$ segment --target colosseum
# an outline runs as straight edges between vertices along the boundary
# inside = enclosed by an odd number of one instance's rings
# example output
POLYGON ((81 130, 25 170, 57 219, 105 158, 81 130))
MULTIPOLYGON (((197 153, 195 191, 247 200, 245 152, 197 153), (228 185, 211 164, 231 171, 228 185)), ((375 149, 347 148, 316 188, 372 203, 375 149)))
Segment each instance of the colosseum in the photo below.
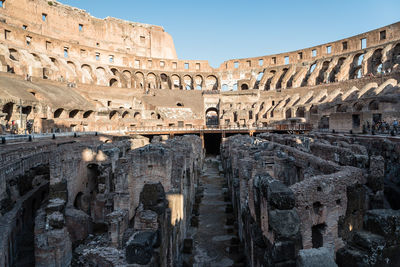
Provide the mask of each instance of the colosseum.
POLYGON ((207 60, 178 60, 172 37, 160 26, 126 21, 115 18, 98 19, 83 10, 51 0, 0 0, 0 267, 37 266, 56 267, 73 266, 114 267, 131 266, 252 266, 300 267, 363 266, 400 266, 400 98, 400 22, 344 39, 286 53, 224 61, 218 68, 211 67, 207 60))

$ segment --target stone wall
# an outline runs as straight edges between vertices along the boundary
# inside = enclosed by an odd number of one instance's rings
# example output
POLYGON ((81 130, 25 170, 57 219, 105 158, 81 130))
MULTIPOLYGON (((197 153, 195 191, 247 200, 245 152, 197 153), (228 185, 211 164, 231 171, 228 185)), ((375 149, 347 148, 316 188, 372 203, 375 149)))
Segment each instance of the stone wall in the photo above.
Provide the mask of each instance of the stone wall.
POLYGON ((372 142, 367 138, 340 135, 316 134, 305 136, 262 134, 260 138, 237 136, 227 138, 221 146, 221 156, 235 212, 241 240, 244 243, 249 267, 263 264, 268 266, 297 264, 301 266, 320 257, 334 264, 334 252, 337 252, 337 263, 341 266, 352 266, 348 263, 368 262, 374 266, 381 264, 385 255, 390 265, 398 261, 395 252, 399 248, 396 242, 380 244, 378 240, 384 240, 388 233, 373 229, 372 224, 395 226, 398 222, 396 212, 392 210, 387 200, 391 195, 385 192, 397 192, 398 186, 394 181, 388 187, 384 183, 384 178, 393 181, 393 161, 399 155, 394 151, 398 144, 383 138, 376 139, 372 142), (367 252, 358 248, 364 241, 369 243, 367 252), (387 215, 393 213, 394 218, 387 215), (377 253, 370 255, 377 249, 377 253))

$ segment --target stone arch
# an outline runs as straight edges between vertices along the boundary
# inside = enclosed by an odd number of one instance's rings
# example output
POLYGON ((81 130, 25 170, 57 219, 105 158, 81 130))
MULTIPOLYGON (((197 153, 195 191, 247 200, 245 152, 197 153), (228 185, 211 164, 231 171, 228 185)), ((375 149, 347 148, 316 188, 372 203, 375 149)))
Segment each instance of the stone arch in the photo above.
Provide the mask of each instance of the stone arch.
POLYGON ((134 115, 134 119, 138 120, 142 118, 141 113, 139 112, 135 112, 134 115))
POLYGON ((305 108, 303 107, 298 107, 296 111, 296 117, 303 118, 305 117, 305 108))
POLYGON ((94 112, 93 110, 89 110, 89 111, 84 112, 83 117, 84 119, 91 118, 93 116, 94 112))
POLYGON ((324 83, 326 80, 327 82, 327 75, 326 71, 328 70, 330 62, 328 61, 324 61, 318 75, 316 79, 316 85, 318 85, 324 83))
POLYGON ((96 70, 97 84, 100 85, 107 86, 108 84, 107 75, 105 69, 102 67, 97 67, 96 70))
POLYGON ((399 64, 400 64, 400 43, 397 43, 394 47, 392 51, 393 51, 392 54, 392 65, 399 64))
POLYGON ((248 84, 244 83, 241 85, 241 90, 248 90, 249 88, 248 84))
POLYGON ((364 59, 364 54, 362 53, 357 53, 353 58, 352 66, 349 75, 349 79, 354 79, 363 77, 362 76, 362 63, 364 59))
POLYGON ((218 109, 214 107, 211 107, 207 109, 205 113, 206 123, 207 126, 215 126, 219 125, 219 113, 218 109))
POLYGON ((171 89, 171 81, 169 77, 165 73, 161 73, 160 76, 160 89, 171 89))
POLYGON ((137 81, 136 85, 135 87, 137 88, 144 89, 145 84, 144 75, 142 72, 136 72, 135 74, 137 81))
POLYGON ((85 83, 90 84, 93 80, 93 75, 91 66, 86 64, 84 64, 81 66, 82 74, 82 83, 85 83))
POLYGON ((218 79, 213 75, 209 75, 206 79, 206 90, 218 90, 218 79))
POLYGON ((123 119, 127 119, 131 118, 131 116, 130 112, 126 111, 124 113, 123 111, 122 117, 123 119))
POLYGON ((311 64, 301 84, 301 86, 307 86, 308 82, 308 81, 310 77, 313 73, 315 70, 317 65, 315 61, 314 63, 311 64))
POLYGON ((338 104, 336 108, 336 112, 344 113, 347 112, 348 106, 345 104, 338 104))
POLYGON ((268 91, 269 89, 270 91, 271 87, 272 80, 274 77, 276 73, 276 71, 275 70, 272 70, 269 72, 269 76, 271 76, 267 79, 264 89, 268 91))
POLYGON ((10 102, 6 103, 3 107, 2 112, 3 113, 7 114, 5 118, 6 121, 9 121, 11 118, 13 114, 14 108, 14 103, 10 102))
POLYGON ((334 83, 332 82, 337 82, 337 75, 340 71, 343 64, 346 59, 345 57, 340 57, 336 65, 331 72, 329 76, 329 82, 334 83))
POLYGON ((377 74, 382 72, 382 50, 381 48, 375 50, 372 55, 368 60, 368 73, 377 74))
POLYGON ((204 81, 203 77, 199 75, 196 75, 194 79, 196 86, 196 90, 202 90, 203 85, 203 81, 204 81))
POLYGON ((179 89, 183 88, 181 86, 181 81, 180 77, 176 74, 174 74, 171 76, 172 88, 175 89, 179 89))
POLYGON ((124 80, 124 83, 125 87, 130 88, 132 87, 132 74, 129 70, 125 70, 122 72, 122 76, 124 80))
POLYGON ((224 91, 229 91, 229 88, 227 84, 223 84, 221 90, 224 91))
POLYGON ((376 100, 372 100, 369 104, 368 106, 369 110, 379 110, 379 102, 376 100))
POLYGON ((285 111, 285 118, 287 119, 292 118, 292 110, 293 109, 289 108, 285 111))
POLYGON ((254 89, 259 89, 260 83, 263 77, 264 73, 263 71, 260 71, 257 76, 256 79, 255 86, 254 84, 254 89))
POLYGON ((110 70, 114 76, 118 76, 119 74, 119 70, 115 68, 111 68, 110 70))
POLYGON ((282 73, 278 80, 276 84, 276 89, 278 89, 282 88, 282 82, 285 76, 288 71, 288 68, 284 68, 282 71, 282 73))
POLYGON ((18 61, 17 62, 20 60, 20 56, 19 53, 16 49, 10 48, 9 49, 9 58, 14 61, 18 61))
POLYGON ((310 114, 316 115, 317 113, 318 115, 318 106, 314 105, 313 104, 310 108, 310 114))
POLYGON ((69 112, 69 118, 74 118, 78 115, 79 111, 80 110, 75 109, 69 112))
POLYGON ((146 79, 147 84, 147 88, 152 89, 156 89, 157 87, 157 81, 156 76, 155 74, 151 72, 152 73, 148 73, 146 79))
POLYGON ((115 111, 111 111, 109 115, 109 119, 114 121, 119 119, 119 115, 120 115, 117 111, 113 110, 115 111))
POLYGON ((186 74, 183 78, 184 83, 186 91, 187 90, 193 90, 193 80, 191 76, 187 75, 186 74))
POLYGON ((111 80, 110 78, 109 85, 111 87, 119 87, 118 82, 118 80, 114 78, 112 78, 111 80))
POLYGON ((64 114, 64 109, 62 108, 57 109, 55 112, 54 110, 53 118, 61 118, 64 114))
POLYGON ((356 111, 362 111, 362 110, 364 106, 361 102, 356 102, 353 106, 353 110, 356 111))

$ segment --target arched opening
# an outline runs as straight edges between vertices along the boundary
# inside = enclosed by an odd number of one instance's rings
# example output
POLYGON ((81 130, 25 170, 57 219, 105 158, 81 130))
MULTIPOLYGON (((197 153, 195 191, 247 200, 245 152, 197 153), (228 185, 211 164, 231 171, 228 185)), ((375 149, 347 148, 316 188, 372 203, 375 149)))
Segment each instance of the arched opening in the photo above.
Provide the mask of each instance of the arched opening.
POLYGON ((336 112, 344 113, 347 112, 347 105, 343 104, 338 104, 336 110, 336 112))
POLYGON ((124 81, 125 79, 125 83, 127 88, 131 88, 132 86, 132 75, 130 71, 126 70, 123 71, 123 76, 122 74, 124 81))
POLYGON ((256 81, 254 87, 255 89, 259 89, 259 87, 260 81, 261 81, 264 74, 264 72, 259 72, 258 77, 257 75, 256 81))
POLYGON ((64 109, 61 108, 57 109, 54 113, 54 118, 60 118, 64 111, 64 109))
POLYGON ((330 63, 329 61, 325 61, 324 63, 323 61, 323 65, 321 69, 317 78, 316 79, 316 85, 318 85, 324 83, 327 79, 327 74, 326 72, 328 68, 330 63))
POLYGON ((169 80, 169 78, 166 74, 162 73, 160 76, 161 83, 160 87, 162 88, 160 89, 169 89, 171 88, 171 84, 169 80))
POLYGON ((370 61, 369 72, 373 74, 377 74, 382 72, 382 49, 376 49, 370 59, 370 61), (379 69, 381 70, 378 70, 379 69))
POLYGON ((131 118, 131 114, 127 111, 126 111, 122 114, 122 118, 124 119, 128 119, 131 118))
POLYGON ((177 75, 172 75, 171 78, 173 89, 181 89, 181 84, 180 77, 177 75))
POLYGON ((10 48, 9 51, 9 57, 10 59, 15 61, 19 61, 19 54, 17 50, 10 48))
POLYGON ((355 103, 353 107, 354 111, 362 111, 363 108, 363 104, 361 103, 355 103))
POLYGON ((364 58, 364 54, 358 53, 360 54, 356 54, 353 59, 352 67, 349 74, 349 79, 354 79, 363 77, 362 76, 362 63, 364 58))
POLYGON ((291 108, 290 108, 286 110, 285 114, 285 118, 287 119, 292 118, 292 112, 291 108))
POLYGON ((84 117, 86 119, 91 117, 92 116, 94 112, 92 110, 88 110, 90 111, 86 111, 83 115, 83 119, 84 117))
POLYGON ((280 89, 282 86, 282 82, 288 70, 289 69, 285 68, 282 70, 282 73, 276 85, 276 89, 280 89))
POLYGON ((375 100, 374 100, 370 102, 369 105, 369 110, 379 110, 379 102, 375 100))
POLYGON ((134 119, 138 120, 142 118, 140 113, 139 112, 135 112, 134 117, 134 119))
POLYGON ((318 107, 313 105, 314 106, 311 106, 310 110, 310 114, 316 115, 317 113, 318 115, 318 107))
POLYGON ((301 84, 301 86, 307 86, 308 80, 311 75, 314 71, 316 67, 316 63, 313 63, 310 67, 306 75, 301 84))
POLYGON ((392 58, 392 63, 393 65, 397 63, 398 64, 400 64, 400 43, 398 43, 398 45, 397 43, 393 49, 392 58))
POLYGON ((136 83, 135 87, 137 88, 144 89, 144 74, 140 72, 136 72, 135 74, 136 78, 136 83))
POLYGON ((202 76, 197 75, 196 77, 195 75, 195 80, 194 78, 196 85, 196 89, 198 90, 202 90, 203 83, 203 79, 202 76))
POLYGON ((247 84, 243 83, 241 86, 241 90, 248 90, 249 88, 247 84))
POLYGON ((107 77, 105 69, 101 67, 97 67, 99 68, 96 68, 96 74, 97 80, 97 84, 100 85, 106 86, 107 84, 107 77))
POLYGON ((110 111, 109 118, 111 120, 117 120, 118 118, 119 113, 116 111, 112 111, 111 113, 110 111))
POLYGON ((206 110, 206 125, 209 126, 218 126, 219 124, 219 119, 218 110, 215 108, 210 108, 206 110))
POLYGON ((329 82, 334 83, 332 82, 337 82, 337 75, 340 71, 342 65, 346 58, 342 57, 340 58, 339 58, 338 62, 334 68, 331 72, 329 78, 329 82))
POLYGON ((10 102, 6 104, 3 107, 2 112, 6 114, 7 114, 5 118, 6 121, 9 121, 11 118, 13 114, 14 104, 15 103, 10 102))
POLYGON ((112 78, 109 83, 109 86, 112 87, 118 87, 118 83, 117 79, 113 78, 112 78))
POLYGON ((153 73, 149 73, 147 76, 146 80, 147 84, 147 88, 151 89, 155 89, 157 88, 157 84, 156 75, 153 73))
POLYGON ((179 102, 175 105, 179 107, 183 107, 184 106, 183 103, 179 102))
POLYGON ((85 64, 81 66, 82 74, 82 83, 91 83, 93 80, 92 74, 92 70, 90 66, 86 64, 85 64))
POLYGON ((82 204, 83 200, 82 202, 83 198, 83 194, 82 192, 78 192, 78 193, 75 198, 74 203, 74 207, 79 210, 83 210, 83 202, 82 204))
POLYGON ((119 74, 119 71, 115 68, 111 68, 111 71, 113 74, 115 76, 119 74))
POLYGON ((185 89, 188 90, 192 90, 193 88, 193 81, 191 77, 187 75, 185 75, 183 79, 185 84, 185 89))
POLYGON ((233 86, 233 91, 237 91, 238 89, 238 85, 236 82, 233 86))
POLYGON ((218 81, 216 77, 212 75, 211 75, 206 78, 206 90, 218 90, 218 81))
POLYGON ((75 118, 79 111, 80 110, 72 110, 71 112, 70 110, 69 117, 70 118, 75 118))
POLYGON ((228 91, 229 89, 228 85, 227 84, 223 84, 222 87, 222 91, 228 91))
POLYGON ((305 108, 303 107, 299 107, 296 112, 296 117, 304 118, 305 116, 305 108))
POLYGON ((264 89, 268 91, 269 90, 270 90, 271 83, 273 78, 275 75, 276 71, 274 70, 272 70, 271 72, 270 70, 269 77, 266 82, 264 89))

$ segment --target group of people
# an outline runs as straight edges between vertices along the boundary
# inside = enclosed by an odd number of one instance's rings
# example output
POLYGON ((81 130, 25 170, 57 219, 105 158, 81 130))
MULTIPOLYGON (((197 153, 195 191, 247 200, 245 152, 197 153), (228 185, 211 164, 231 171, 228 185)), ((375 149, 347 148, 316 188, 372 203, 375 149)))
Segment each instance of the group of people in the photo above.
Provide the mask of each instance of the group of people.
POLYGON ((363 132, 375 134, 375 133, 386 134, 397 135, 399 132, 399 123, 397 119, 395 119, 390 123, 384 120, 374 121, 370 125, 370 121, 366 121, 363 126, 363 132))
MULTIPOLYGON (((6 121, 5 124, 1 123, 0 124, 1 130, 0 128, 0 133, 4 134, 8 133, 9 134, 16 134, 20 133, 19 130, 19 126, 16 122, 15 120, 10 121, 6 121)), ((33 131, 33 121, 29 120, 27 122, 26 120, 25 134, 31 134, 33 131)))

